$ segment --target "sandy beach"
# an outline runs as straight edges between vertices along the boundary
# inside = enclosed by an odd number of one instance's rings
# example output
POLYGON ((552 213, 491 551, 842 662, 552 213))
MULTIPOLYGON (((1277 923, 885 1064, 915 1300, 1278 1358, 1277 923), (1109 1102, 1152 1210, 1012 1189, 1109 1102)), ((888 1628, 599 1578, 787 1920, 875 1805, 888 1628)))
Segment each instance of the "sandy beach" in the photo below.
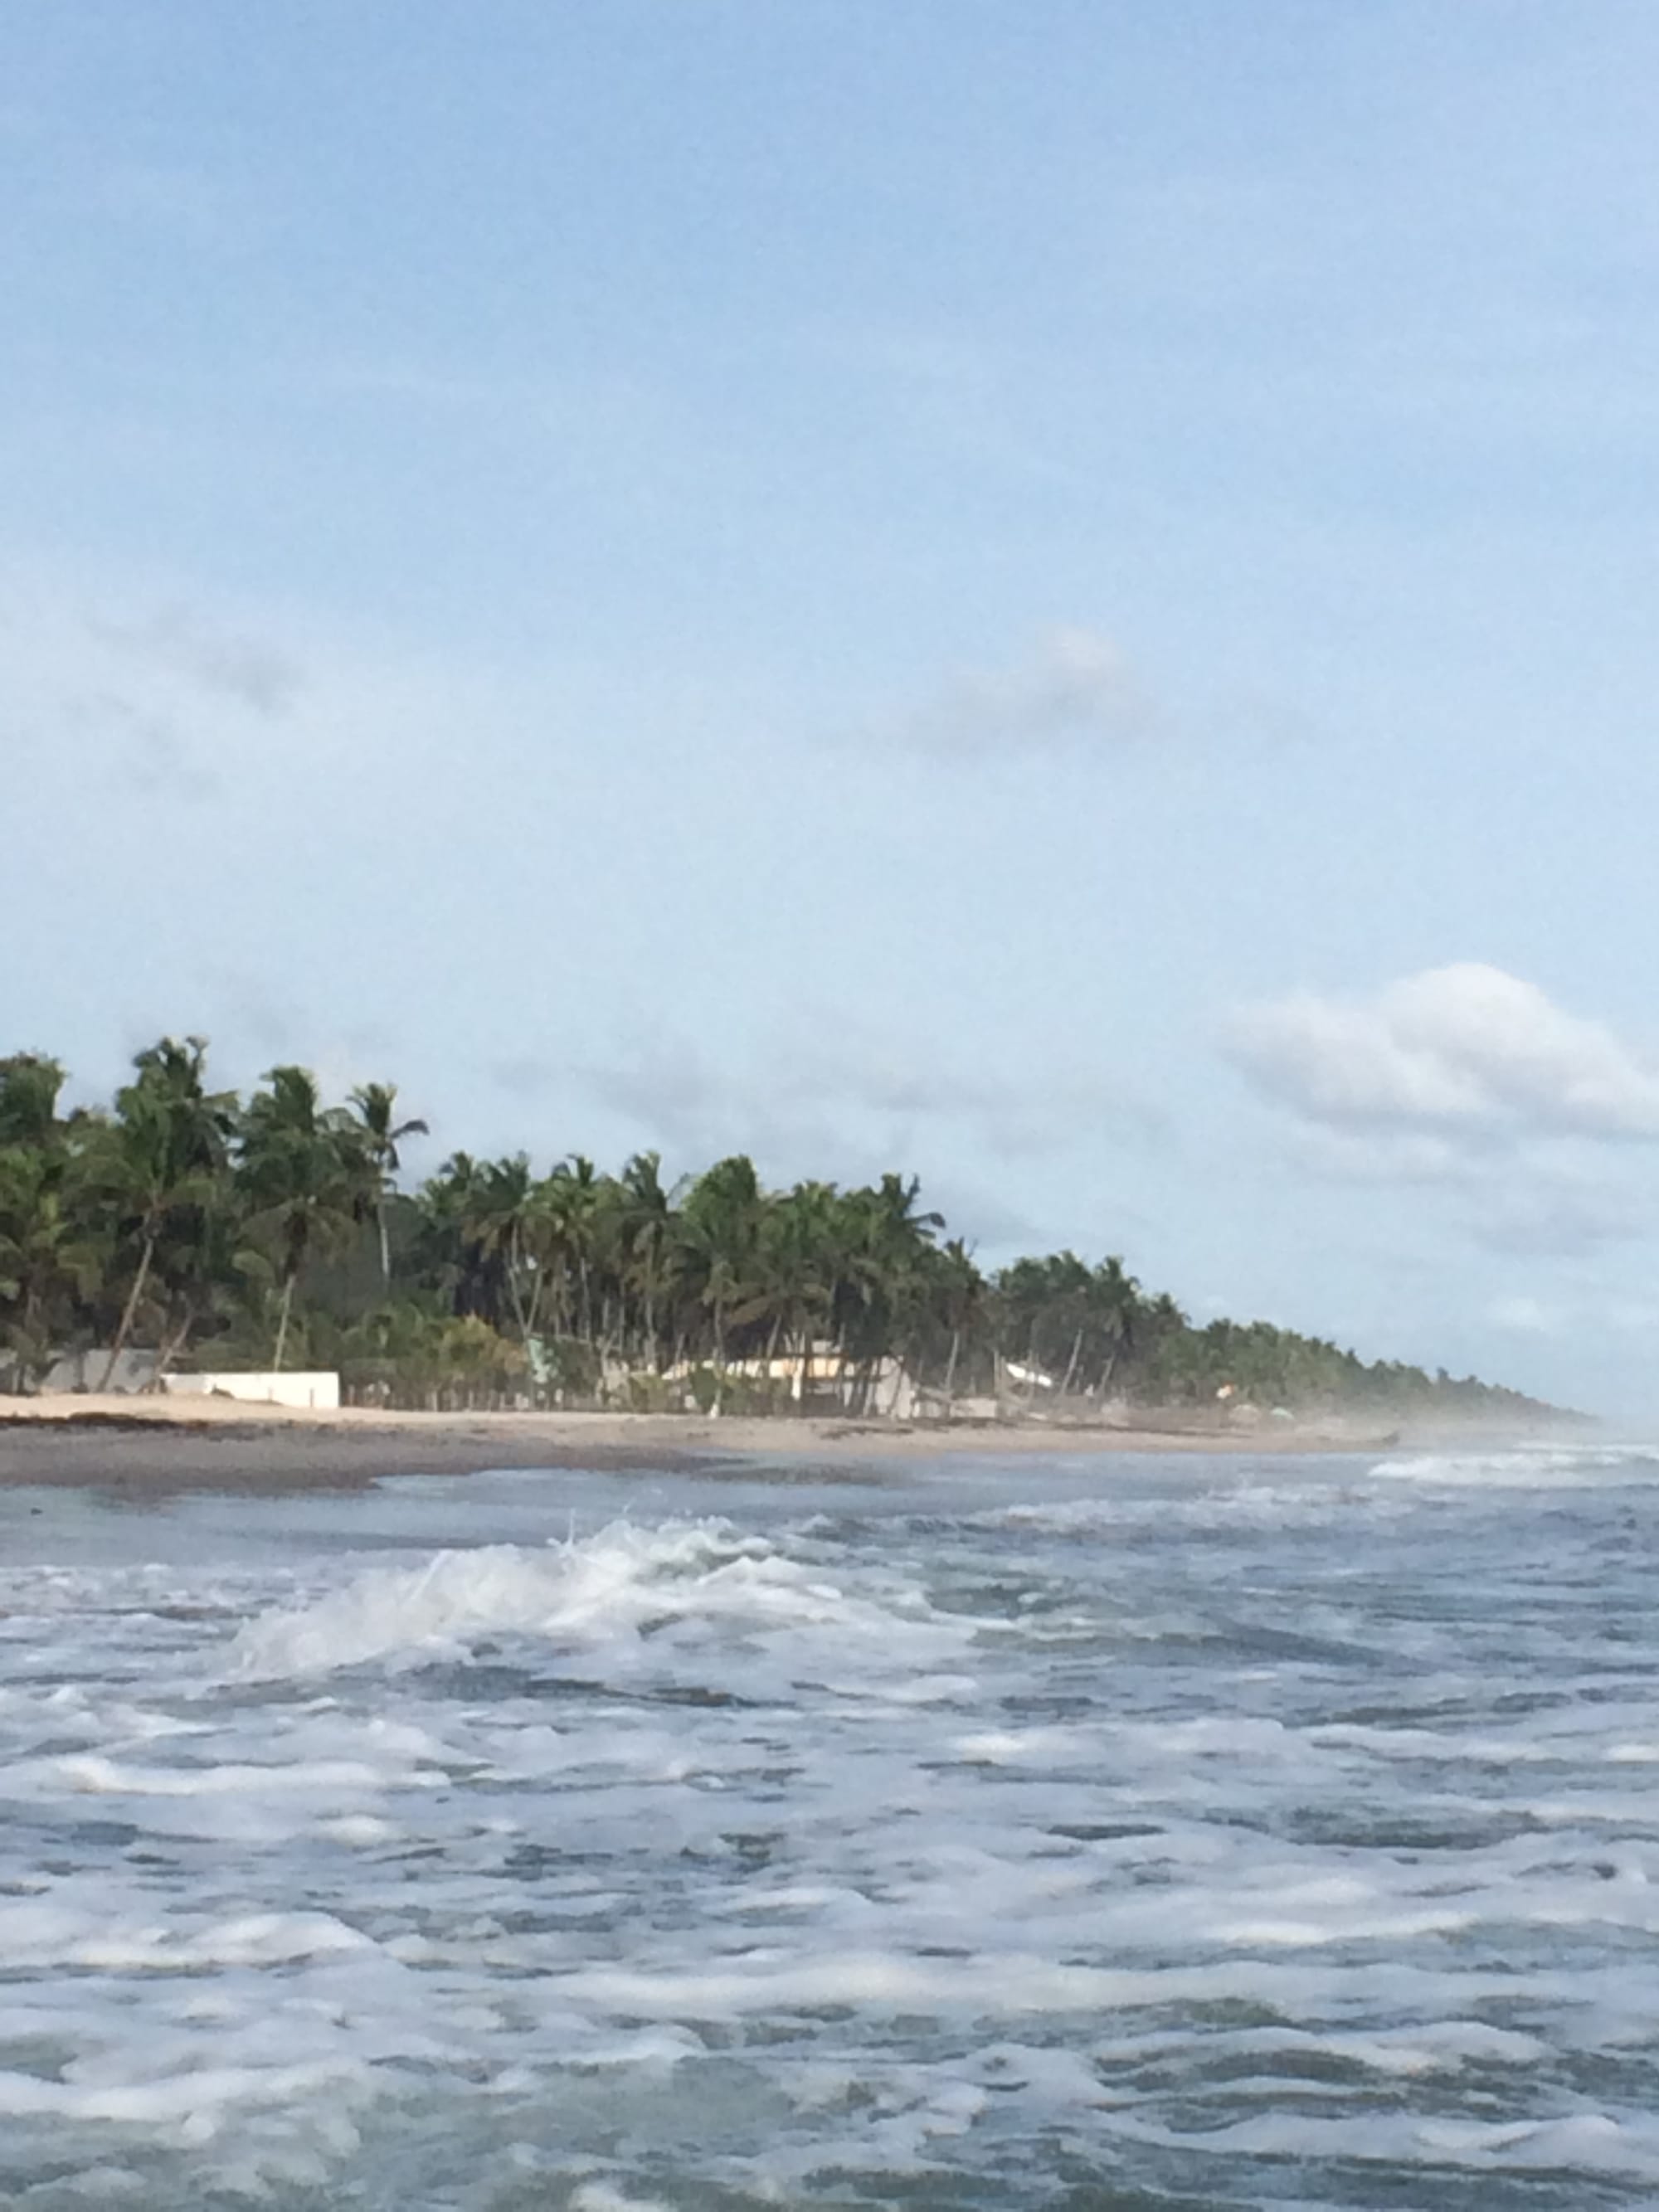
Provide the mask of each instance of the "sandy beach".
POLYGON ((0 1401, 0 1485, 91 1487, 139 1498, 197 1491, 263 1492, 315 1488, 352 1488, 399 1475, 465 1474, 488 1468, 712 1469, 735 1460, 775 1463, 783 1475, 961 1453, 974 1455, 1378 1451, 1403 1441, 1397 1431, 1329 1425, 1068 1425, 1040 1422, 911 1425, 830 1419, 711 1418, 600 1413, 444 1414, 356 1409, 313 1413, 209 1400, 192 1402, 81 1395, 0 1401))

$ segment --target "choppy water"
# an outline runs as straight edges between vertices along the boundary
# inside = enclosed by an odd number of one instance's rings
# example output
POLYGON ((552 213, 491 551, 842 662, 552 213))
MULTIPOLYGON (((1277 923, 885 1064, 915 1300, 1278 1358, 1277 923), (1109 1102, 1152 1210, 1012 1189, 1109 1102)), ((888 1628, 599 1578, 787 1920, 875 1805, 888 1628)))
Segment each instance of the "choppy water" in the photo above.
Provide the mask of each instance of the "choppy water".
POLYGON ((837 1485, 526 1475, 392 1486, 368 1497, 119 1510, 84 1497, 0 1497, 0 2203, 568 2209, 832 2206, 1586 2208, 1659 2203, 1658 1457, 1575 1450, 1460 1459, 964 1463, 837 1485))

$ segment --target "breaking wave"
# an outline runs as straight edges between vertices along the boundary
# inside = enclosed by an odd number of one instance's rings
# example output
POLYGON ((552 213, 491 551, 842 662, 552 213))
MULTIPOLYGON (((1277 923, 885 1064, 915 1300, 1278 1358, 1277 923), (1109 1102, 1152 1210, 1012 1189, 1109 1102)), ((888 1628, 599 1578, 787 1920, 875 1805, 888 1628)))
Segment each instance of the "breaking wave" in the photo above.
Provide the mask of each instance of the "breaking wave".
POLYGON ((1577 1487, 1639 1486, 1659 1482, 1659 1449, 1644 1444, 1597 1444, 1575 1447, 1540 1446, 1469 1453, 1423 1453, 1386 1458, 1371 1468, 1371 1475, 1386 1480, 1449 1487, 1548 1490, 1577 1487))
POLYGON ((63 2212, 91 2202, 623 2212, 836 2203, 858 2208, 1201 2203, 1218 2208, 1511 2205, 1552 2212, 1653 2200, 1659 2180, 1659 2003, 1650 1960, 1659 1934, 1659 1642, 1650 1589, 1659 1504, 1648 1453, 1594 1448, 1289 1464, 1259 1455, 1186 1467, 1025 1462, 994 1478, 932 1473, 846 1500, 653 1478, 623 1519, 602 1478, 417 1489, 215 1514, 192 1504, 151 1519, 1 1518, 0 1756, 7 1777, 0 1872, 0 2203, 63 2212))
POLYGON ((567 1648, 623 1644, 684 1624, 764 1634, 833 1628, 853 1638, 925 1626, 932 1613, 920 1590, 889 1577, 883 1602, 848 1593, 760 1537, 743 1534, 725 1521, 706 1520, 643 1528, 622 1520, 590 1536, 535 1549, 510 1545, 441 1551, 418 1567, 368 1569, 343 1588, 297 1608, 279 1609, 247 1624, 235 1638, 230 1671, 247 1680, 323 1674, 379 1660, 409 1662, 467 1653, 488 1638, 522 1635, 567 1648))

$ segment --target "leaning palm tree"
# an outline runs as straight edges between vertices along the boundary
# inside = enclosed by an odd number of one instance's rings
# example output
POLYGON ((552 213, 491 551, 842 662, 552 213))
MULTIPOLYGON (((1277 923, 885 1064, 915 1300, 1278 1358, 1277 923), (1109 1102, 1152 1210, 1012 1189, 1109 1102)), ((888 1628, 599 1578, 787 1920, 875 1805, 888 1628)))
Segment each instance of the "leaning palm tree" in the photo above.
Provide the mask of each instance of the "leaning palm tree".
POLYGON ((1140 1285, 1136 1278, 1127 1273, 1120 1256, 1109 1255, 1094 1268, 1090 1296, 1101 1364, 1095 1395, 1103 1402, 1120 1361, 1133 1353, 1143 1305, 1140 1285))
POLYGON ((958 1367, 964 1344, 982 1326, 987 1302, 987 1285, 969 1249, 961 1238, 952 1238, 937 1249, 927 1269, 928 1300, 933 1319, 948 1334, 949 1346, 942 1388, 947 1414, 954 1400, 958 1367))
POLYGON ((386 1198, 395 1189, 394 1178, 400 1166, 399 1144, 408 1137, 429 1133, 428 1122, 414 1116, 399 1122, 396 1118, 397 1085, 370 1082, 354 1090, 350 1102, 362 1124, 364 1151, 374 1175, 374 1211, 377 1228, 382 1285, 390 1283, 390 1257, 386 1198))
POLYGON ((234 1119, 234 1095, 207 1092, 204 1081, 205 1042, 193 1036, 182 1042, 167 1037, 135 1056, 136 1078, 116 1096, 116 1115, 101 1151, 106 1199, 130 1223, 128 1237, 136 1261, 99 1387, 108 1389, 133 1328, 160 1246, 169 1226, 210 1203, 226 1170, 234 1119))
POLYGON ((347 1109, 323 1108, 313 1076, 303 1068, 287 1065, 268 1071, 266 1085, 249 1103, 242 1124, 237 1166, 251 1235, 270 1249, 282 1285, 272 1364, 280 1372, 284 1358, 296 1285, 309 1257, 344 1245, 372 1206, 374 1182, 360 1122, 347 1109))

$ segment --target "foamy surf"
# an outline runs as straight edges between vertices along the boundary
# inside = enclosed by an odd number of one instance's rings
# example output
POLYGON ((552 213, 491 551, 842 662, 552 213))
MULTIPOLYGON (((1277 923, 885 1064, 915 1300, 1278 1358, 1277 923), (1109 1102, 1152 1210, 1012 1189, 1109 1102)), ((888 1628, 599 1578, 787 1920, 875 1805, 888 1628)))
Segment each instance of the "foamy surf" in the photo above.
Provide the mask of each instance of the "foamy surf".
POLYGON ((619 1521, 589 1537, 532 1549, 503 1546, 441 1552, 418 1567, 367 1570, 344 1588, 307 1605, 278 1611, 248 1624, 234 1640, 231 1670, 250 1680, 313 1674, 392 1658, 405 1663, 472 1652, 483 1639, 516 1635, 570 1649, 629 1642, 678 1626, 697 1625, 753 1635, 828 1629, 849 1639, 912 1632, 930 1609, 916 1589, 887 1590, 884 1605, 849 1594, 756 1537, 745 1537, 726 1522, 703 1521, 647 1528, 619 1521))
POLYGON ((1642 1486, 1659 1482, 1659 1449, 1644 1445, 1597 1444, 1576 1447, 1528 1446, 1498 1451, 1428 1452, 1383 1458, 1371 1469, 1372 1475, 1385 1480, 1431 1486, 1547 1490, 1580 1487, 1642 1486))
POLYGON ((15 1517, 0 1577, 0 2201, 60 2212, 90 2203, 609 2212, 811 2204, 1374 2206, 1568 2212, 1654 2200, 1659 2000, 1647 1961, 1659 1936, 1659 1702, 1648 1568, 1659 1516, 1640 1454, 1355 1463, 1023 1464, 996 1495, 934 1477, 830 1498, 660 1480, 621 1519, 599 1480, 463 1486, 138 1521, 15 1517))

